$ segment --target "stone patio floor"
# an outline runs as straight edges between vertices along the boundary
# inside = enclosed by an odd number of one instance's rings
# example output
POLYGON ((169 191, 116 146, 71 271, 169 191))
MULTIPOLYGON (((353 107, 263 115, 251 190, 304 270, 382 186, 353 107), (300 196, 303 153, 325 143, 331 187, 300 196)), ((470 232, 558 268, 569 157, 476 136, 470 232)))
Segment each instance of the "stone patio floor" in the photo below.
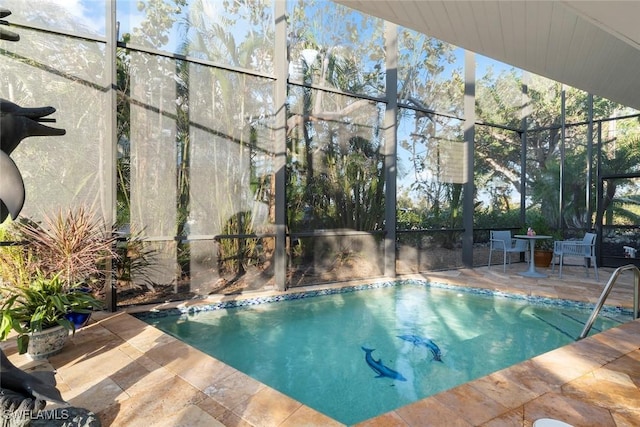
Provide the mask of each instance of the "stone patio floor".
MULTIPOLYGON (((2 343, 2 347, 13 363, 26 370, 52 370, 64 398, 74 406, 88 409, 98 414, 103 426, 262 426, 266 427, 329 426, 341 424, 131 316, 126 310, 114 313, 96 313, 90 325, 76 332, 60 354, 38 362, 17 354, 13 340, 2 343)), ((362 427, 401 426, 530 426, 539 418, 554 418, 576 426, 640 426, 640 321, 631 321, 621 326, 608 330, 473 381, 358 424, 362 427)), ((601 269, 599 282, 595 282, 592 269, 588 278, 581 267, 565 267, 562 281, 548 270, 549 277, 544 279, 525 278, 516 273, 527 270, 527 264, 514 263, 503 274, 502 265, 442 272, 418 274, 413 277, 452 284, 581 301, 596 302, 613 269, 601 269)), ((631 308, 633 300, 633 273, 624 272, 606 303, 631 308)), ((260 294, 252 293, 233 298, 255 297, 260 294)), ((153 307, 166 308, 176 303, 153 307)), ((136 310, 149 310, 149 305, 136 310)))

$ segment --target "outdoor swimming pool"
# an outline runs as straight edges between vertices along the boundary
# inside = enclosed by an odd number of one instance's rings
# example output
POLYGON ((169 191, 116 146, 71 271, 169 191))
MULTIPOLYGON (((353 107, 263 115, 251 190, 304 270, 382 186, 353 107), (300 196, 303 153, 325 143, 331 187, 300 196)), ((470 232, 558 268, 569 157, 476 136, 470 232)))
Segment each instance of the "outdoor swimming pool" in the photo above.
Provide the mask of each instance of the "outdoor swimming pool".
MULTIPOLYGON (((260 298, 240 303, 231 302, 205 307, 190 314, 147 313, 139 316, 145 321, 303 403, 345 424, 353 424, 389 411, 575 341, 591 311, 575 304, 538 298, 529 300, 418 281, 404 281, 284 296, 260 298), (243 305, 243 307, 219 309, 230 305, 243 305)), ((591 330, 597 332, 630 320, 631 314, 606 310, 591 330)))

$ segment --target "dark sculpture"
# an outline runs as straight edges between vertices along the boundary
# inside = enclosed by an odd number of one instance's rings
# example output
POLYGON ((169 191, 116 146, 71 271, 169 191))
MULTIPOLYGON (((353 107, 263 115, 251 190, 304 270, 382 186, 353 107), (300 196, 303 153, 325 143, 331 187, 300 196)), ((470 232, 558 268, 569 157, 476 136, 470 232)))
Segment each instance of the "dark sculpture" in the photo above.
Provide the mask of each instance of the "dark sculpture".
POLYGON ((9 214, 14 220, 24 206, 25 192, 21 174, 13 161, 9 156, 22 140, 30 136, 48 136, 63 135, 67 132, 63 129, 59 129, 46 126, 41 122, 52 122, 56 120, 43 118, 56 111, 54 107, 24 108, 14 103, 0 98, 0 223, 4 221, 9 214))
POLYGON ((0 383, 2 391, 0 398, 3 409, 8 405, 12 406, 20 405, 27 406, 29 410, 39 410, 44 409, 47 401, 66 405, 59 391, 52 385, 42 380, 36 376, 22 371, 10 362, 2 350, 0 348, 0 383))
MULTIPOLYGON (((0 40, 19 41, 20 38, 18 34, 12 32, 1 27, 0 28, 0 40)), ((4 8, 0 8, 0 18, 3 18, 11 14, 10 10, 4 8)), ((5 25, 9 24, 6 21, 0 20, 0 25, 5 25)))
MULTIPOLYGON (((24 138, 31 136, 44 136, 65 135, 65 130, 46 126, 41 122, 55 122, 55 119, 43 118, 57 111, 53 107, 25 108, 4 99, 0 100, 0 224, 10 215, 14 220, 22 209, 25 198, 24 184, 18 168, 9 156, 24 138)), ((32 424, 34 414, 40 414, 46 405, 47 401, 68 406, 55 386, 55 380, 51 372, 40 372, 31 374, 23 371, 12 364, 0 348, 0 423, 4 426, 24 426, 32 424), (38 378, 48 376, 49 380, 38 378)), ((51 419, 64 420, 70 412, 74 415, 74 422, 83 423, 73 425, 100 425, 93 414, 80 408, 72 408, 69 413, 59 414, 55 411, 46 411, 52 413, 51 419)), ((1 27, 8 22, 0 20, 0 40, 18 41, 20 36, 1 27)), ((9 10, 0 7, 0 19, 11 14, 9 10)), ((71 425, 56 422, 45 425, 71 425)))
MULTIPOLYGON (((55 108, 51 107, 31 108, 24 108, 0 98, 0 223, 4 222, 8 215, 15 219, 23 207, 25 196, 24 186, 20 172, 9 156, 24 138, 31 136, 43 136, 64 135, 66 130, 51 128, 39 122, 52 122, 56 120, 43 118, 55 112, 55 108)), ((19 35, 2 27, 8 24, 5 20, 0 20, 0 40, 19 41, 19 35)), ((0 19, 12 14, 8 9, 0 8, 0 19)))
POLYGON ((3 152, 10 155, 23 139, 30 136, 50 136, 63 135, 66 133, 64 129, 57 129, 41 124, 41 122, 55 122, 55 119, 43 118, 57 111, 53 107, 25 108, 4 99, 0 98, 1 128, 1 138, 0 145, 3 152))
POLYGON ((9 214, 14 220, 22 208, 25 198, 24 184, 18 168, 8 155, 1 151, 0 153, 0 222, 4 222, 9 214))

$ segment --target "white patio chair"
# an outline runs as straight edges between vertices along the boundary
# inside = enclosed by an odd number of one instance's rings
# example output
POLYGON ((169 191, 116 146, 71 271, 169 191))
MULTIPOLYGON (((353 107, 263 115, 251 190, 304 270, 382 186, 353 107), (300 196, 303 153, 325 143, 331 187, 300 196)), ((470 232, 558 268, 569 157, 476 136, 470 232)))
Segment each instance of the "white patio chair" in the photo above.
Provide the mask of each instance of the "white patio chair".
POLYGON ((594 268, 596 280, 599 280, 595 250, 595 245, 596 233, 586 233, 582 241, 571 241, 567 240, 563 241, 554 241, 554 247, 552 265, 552 271, 555 271, 555 263, 556 257, 559 257, 559 278, 562 278, 562 269, 565 257, 575 257, 582 258, 585 269, 588 277, 588 270, 587 259, 589 259, 594 268))
POLYGON ((491 231, 490 233, 490 249, 488 267, 489 269, 491 265, 492 253, 494 251, 503 251, 503 272, 506 272, 507 258, 508 253, 508 262, 511 263, 511 253, 522 253, 528 251, 528 242, 525 240, 512 238, 511 231, 507 230, 503 231, 491 231))

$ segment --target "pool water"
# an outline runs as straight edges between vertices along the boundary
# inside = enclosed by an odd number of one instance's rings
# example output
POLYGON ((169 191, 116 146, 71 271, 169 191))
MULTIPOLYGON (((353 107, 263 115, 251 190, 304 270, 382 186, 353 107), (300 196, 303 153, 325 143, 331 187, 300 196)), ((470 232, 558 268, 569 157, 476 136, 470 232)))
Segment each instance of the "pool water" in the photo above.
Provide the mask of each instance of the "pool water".
MULTIPOLYGON (((489 296, 423 285, 398 285, 393 286, 250 306, 155 318, 142 318, 149 323, 281 392, 345 424, 353 424, 392 410, 570 343, 580 334, 591 310, 554 305, 532 303, 499 296, 489 296)), ((607 329, 629 320, 600 315, 591 333, 607 329)))

